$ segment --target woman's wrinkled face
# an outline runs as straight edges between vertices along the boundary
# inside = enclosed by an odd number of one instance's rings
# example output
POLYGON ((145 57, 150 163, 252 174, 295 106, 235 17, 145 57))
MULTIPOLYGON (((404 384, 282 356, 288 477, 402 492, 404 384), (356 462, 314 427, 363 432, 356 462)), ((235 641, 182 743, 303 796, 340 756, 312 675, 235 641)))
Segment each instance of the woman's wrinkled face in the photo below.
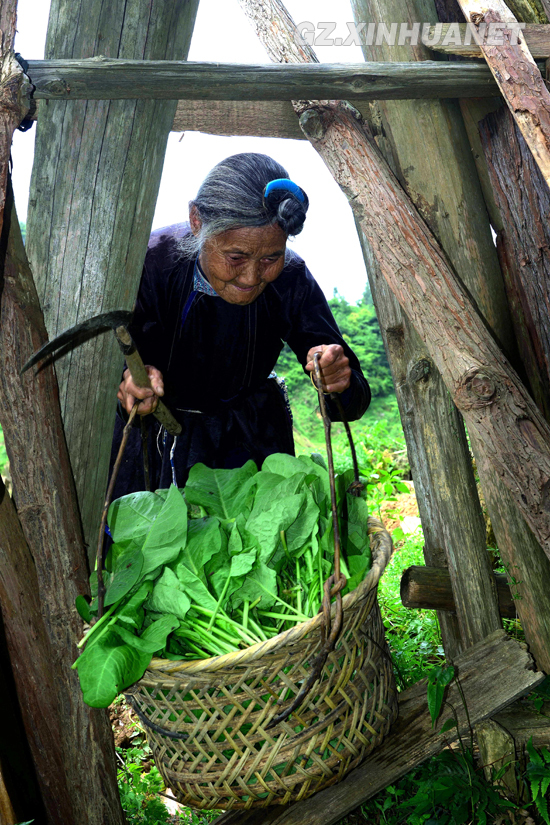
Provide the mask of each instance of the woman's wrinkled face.
POLYGON ((243 227, 221 233, 207 240, 204 245, 199 258, 201 266, 211 285, 220 297, 231 304, 246 305, 256 300, 269 283, 273 282, 280 274, 284 266, 287 235, 278 224, 260 227, 243 227))

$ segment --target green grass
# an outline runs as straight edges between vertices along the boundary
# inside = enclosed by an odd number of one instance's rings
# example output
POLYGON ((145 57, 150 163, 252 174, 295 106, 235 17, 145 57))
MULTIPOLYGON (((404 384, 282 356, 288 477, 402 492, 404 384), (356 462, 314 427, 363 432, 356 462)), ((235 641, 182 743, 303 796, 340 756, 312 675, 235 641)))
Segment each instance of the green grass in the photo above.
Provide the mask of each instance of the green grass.
POLYGON ((2 431, 0 427, 0 475, 5 476, 8 469, 9 461, 5 445, 4 436, 2 431))

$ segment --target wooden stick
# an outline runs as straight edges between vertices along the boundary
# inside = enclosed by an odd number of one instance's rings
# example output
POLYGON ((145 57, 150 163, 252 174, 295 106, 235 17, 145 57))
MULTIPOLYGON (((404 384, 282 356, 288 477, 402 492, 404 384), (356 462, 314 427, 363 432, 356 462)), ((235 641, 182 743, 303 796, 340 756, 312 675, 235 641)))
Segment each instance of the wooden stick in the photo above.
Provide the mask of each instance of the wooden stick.
POLYGON ((254 100, 333 99, 348 98, 357 100, 494 96, 498 89, 487 67, 476 63, 455 63, 439 61, 427 61, 411 63, 311 64, 271 64, 263 65, 200 63, 180 61, 137 61, 117 59, 93 58, 68 60, 29 61, 29 75, 36 86, 34 98, 72 100, 87 99, 254 100))

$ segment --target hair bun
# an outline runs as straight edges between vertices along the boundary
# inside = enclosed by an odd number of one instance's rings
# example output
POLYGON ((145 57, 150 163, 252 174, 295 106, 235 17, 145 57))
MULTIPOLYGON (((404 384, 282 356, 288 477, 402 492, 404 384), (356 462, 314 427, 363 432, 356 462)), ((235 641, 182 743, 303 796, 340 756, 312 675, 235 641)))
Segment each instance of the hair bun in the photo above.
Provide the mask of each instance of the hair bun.
POLYGON ((287 235, 297 235, 302 231, 309 205, 308 197, 302 188, 288 178, 271 180, 266 186, 264 192, 264 202, 267 209, 273 216, 287 235))
POLYGON ((278 204, 276 215, 277 222, 288 236, 293 236, 297 235, 302 231, 306 216, 306 212, 307 208, 294 197, 287 197, 278 204))

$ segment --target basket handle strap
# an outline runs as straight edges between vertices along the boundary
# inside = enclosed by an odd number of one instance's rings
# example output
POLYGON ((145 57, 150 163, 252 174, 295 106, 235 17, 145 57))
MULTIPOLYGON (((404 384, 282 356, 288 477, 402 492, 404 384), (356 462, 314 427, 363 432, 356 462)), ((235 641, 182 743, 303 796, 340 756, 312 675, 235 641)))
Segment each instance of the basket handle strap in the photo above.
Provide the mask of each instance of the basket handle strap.
MULTIPOLYGON (((342 591, 347 583, 347 579, 341 572, 340 566, 341 546, 337 507, 334 466, 331 437, 331 423, 327 409, 323 389, 323 378, 319 360, 322 353, 316 352, 314 358, 315 384, 318 392, 320 409, 324 426, 329 476, 334 540, 334 557, 333 574, 324 582, 322 610, 324 621, 321 631, 321 651, 312 663, 310 674, 290 705, 272 719, 267 727, 270 728, 284 721, 300 706, 311 690, 317 680, 330 653, 334 648, 343 624, 342 591), (331 615, 331 600, 336 596, 335 615, 331 615)), ((357 460, 350 429, 343 410, 340 400, 335 393, 331 393, 331 398, 335 400, 347 433, 350 444, 354 466, 355 479, 352 485, 354 495, 359 495, 363 485, 359 480, 357 460)))

